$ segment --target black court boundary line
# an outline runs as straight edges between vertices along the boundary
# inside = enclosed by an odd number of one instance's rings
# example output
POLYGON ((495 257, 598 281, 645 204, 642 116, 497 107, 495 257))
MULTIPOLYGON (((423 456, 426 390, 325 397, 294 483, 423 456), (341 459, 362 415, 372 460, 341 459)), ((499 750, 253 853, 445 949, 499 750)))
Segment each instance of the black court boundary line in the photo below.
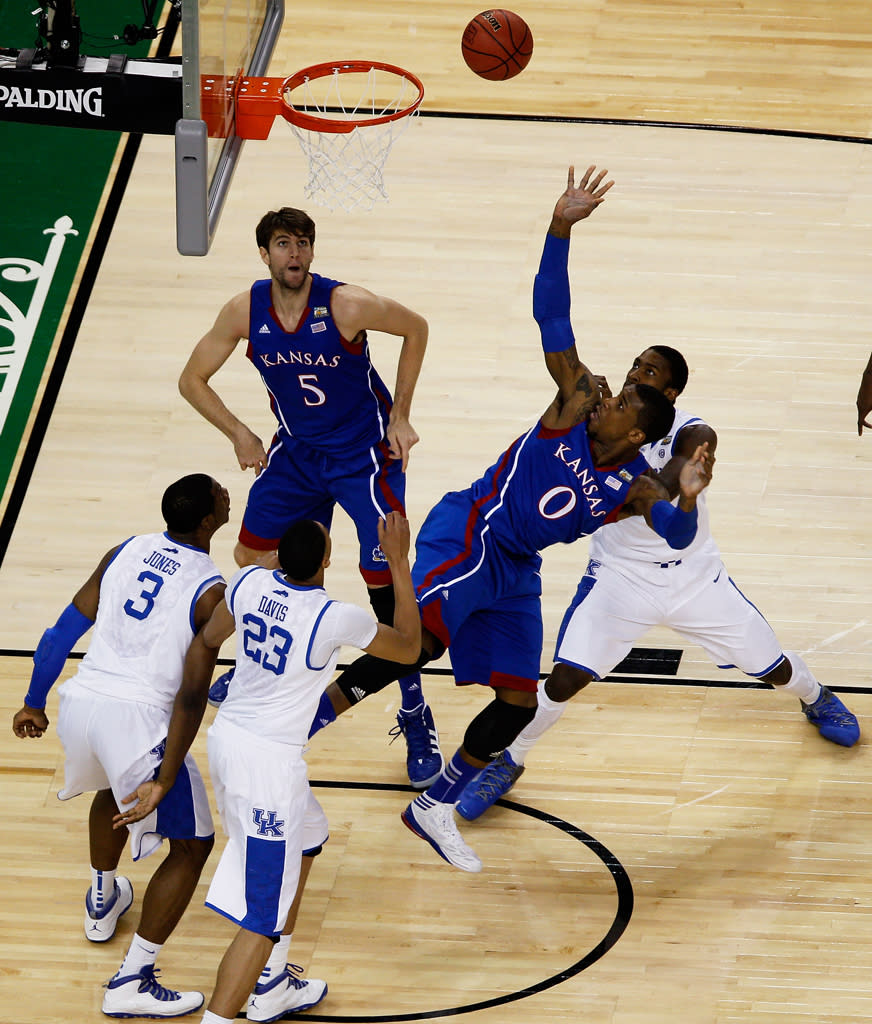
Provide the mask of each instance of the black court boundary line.
MULTIPOLYGON (((142 139, 142 133, 129 133, 117 169, 63 332, 9 497, 0 527, 0 568, 4 560, 31 481, 78 335, 132 171, 142 139)), ((178 11, 172 4, 155 53, 158 58, 169 57, 179 22, 178 11)))
MULTIPOLYGON (((479 113, 444 111, 419 110, 419 116, 426 117, 505 121, 602 125, 663 128, 696 131, 708 131, 776 137, 783 137, 867 145, 872 145, 872 138, 832 133, 823 133, 801 130, 777 129, 749 126, 618 118, 528 114, 479 113)), ((331 112, 342 113, 337 108, 331 112)))
MULTIPOLYGON (((299 1014, 289 1013, 287 1019, 309 1020, 337 1024, 381 1024, 385 1022, 413 1021, 452 1016, 483 1010, 523 999, 556 986, 578 974, 599 960, 616 944, 629 924, 634 909, 634 893, 629 875, 616 856, 601 843, 583 830, 565 820, 527 805, 500 798, 497 803, 504 807, 537 819, 561 831, 585 845, 602 863, 610 873, 615 884, 617 899, 617 906, 614 918, 604 937, 586 954, 570 966, 543 980, 519 990, 478 1002, 444 1009, 411 1013, 375 1015, 351 1015, 335 1016, 307 1012, 299 1014)), ((395 784, 310 780, 311 787, 409 793, 416 794, 410 786, 395 784)), ((241 1012, 236 1019, 246 1019, 241 1012)))
MULTIPOLYGON (((682 678, 641 673, 630 675, 620 674, 608 675, 598 682, 623 684, 621 683, 689 687, 705 687, 735 689, 777 689, 771 684, 750 678, 743 680, 732 680, 697 678, 682 678)), ((830 692, 850 694, 872 694, 872 686, 864 686, 852 687, 826 684, 830 692)), ((0 657, 32 659, 34 655, 34 650, 0 648, 0 657)), ((425 666, 419 670, 422 675, 433 676, 453 677, 453 671, 448 668, 430 667, 425 666)), ((227 658, 218 658, 217 665, 230 666, 235 665, 235 659, 227 658)), ((81 660, 84 656, 84 652, 71 652, 68 656, 68 660, 81 660)), ((335 667, 340 671, 349 668, 349 664, 339 664, 335 667)), ((548 673, 540 673, 540 680, 548 679, 548 673)))

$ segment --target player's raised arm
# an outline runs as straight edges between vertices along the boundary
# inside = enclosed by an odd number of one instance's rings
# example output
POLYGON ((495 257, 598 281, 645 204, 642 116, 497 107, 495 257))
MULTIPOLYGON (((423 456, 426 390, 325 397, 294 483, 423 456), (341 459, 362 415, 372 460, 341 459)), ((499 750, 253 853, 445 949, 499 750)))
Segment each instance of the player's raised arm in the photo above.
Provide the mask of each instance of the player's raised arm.
POLYGON ((533 313, 539 326, 547 369, 559 388, 558 395, 546 414, 549 421, 546 426, 564 425, 567 414, 574 422, 583 419, 598 403, 600 395, 595 377, 579 357, 570 318, 571 299, 568 272, 569 239, 573 225, 589 216, 603 201, 613 181, 602 182, 608 171, 597 172, 594 166, 589 166, 576 187, 574 166, 569 166, 567 187, 556 203, 547 234, 533 292, 533 313))
POLYGON ((399 512, 390 512, 386 519, 379 521, 378 529, 379 541, 391 570, 395 599, 393 626, 380 623, 375 637, 366 649, 367 653, 386 660, 409 664, 417 660, 421 652, 421 622, 412 581, 409 561, 410 533, 408 521, 399 512))

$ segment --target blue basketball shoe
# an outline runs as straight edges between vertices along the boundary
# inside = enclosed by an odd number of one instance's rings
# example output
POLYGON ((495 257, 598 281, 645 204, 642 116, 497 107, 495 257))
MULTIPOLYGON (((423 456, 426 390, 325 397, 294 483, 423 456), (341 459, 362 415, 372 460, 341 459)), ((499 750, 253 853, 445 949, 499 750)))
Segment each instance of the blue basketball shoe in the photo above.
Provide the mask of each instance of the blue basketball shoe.
POLYGON ((822 685, 820 695, 814 703, 810 704, 801 701, 802 709, 808 720, 819 729, 821 737, 848 748, 856 743, 861 733, 856 716, 851 713, 837 696, 822 685))
POLYGON ((498 799, 506 794, 525 770, 524 765, 516 765, 508 751, 504 751, 467 784, 455 806, 458 813, 466 820, 475 820, 493 805, 498 799))
POLYGON ((232 666, 229 670, 218 677, 211 685, 208 692, 208 703, 214 707, 218 707, 223 703, 227 696, 229 691, 229 687, 236 667, 232 666))
POLYGON ((423 704, 413 711, 408 712, 401 709, 397 715, 397 725, 388 732, 394 739, 399 735, 404 735, 407 747, 407 771, 411 786, 417 790, 425 790, 438 778, 444 767, 438 736, 430 706, 423 704))

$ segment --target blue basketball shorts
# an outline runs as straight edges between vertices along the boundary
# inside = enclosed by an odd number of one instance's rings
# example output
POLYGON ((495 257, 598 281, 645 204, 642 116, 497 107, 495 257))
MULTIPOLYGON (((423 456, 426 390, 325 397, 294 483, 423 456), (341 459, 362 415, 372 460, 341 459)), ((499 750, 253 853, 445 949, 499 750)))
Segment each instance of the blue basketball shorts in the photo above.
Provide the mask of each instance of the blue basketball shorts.
POLYGON ((330 528, 334 509, 338 503, 355 524, 360 546, 360 572, 368 586, 389 585, 391 576, 378 540, 377 521, 392 511, 405 512, 405 477, 400 460, 390 458, 387 440, 367 449, 343 451, 340 456, 324 452, 279 431, 270 450, 268 464, 251 486, 239 536, 241 543, 256 550, 268 551, 276 548, 283 532, 299 519, 313 519, 330 528))
POLYGON ((416 557, 412 573, 424 626, 447 646, 457 684, 473 683, 535 692, 540 674, 543 635, 539 554, 523 556, 508 552, 493 541, 468 492, 450 492, 433 508, 422 526, 416 541, 416 557))

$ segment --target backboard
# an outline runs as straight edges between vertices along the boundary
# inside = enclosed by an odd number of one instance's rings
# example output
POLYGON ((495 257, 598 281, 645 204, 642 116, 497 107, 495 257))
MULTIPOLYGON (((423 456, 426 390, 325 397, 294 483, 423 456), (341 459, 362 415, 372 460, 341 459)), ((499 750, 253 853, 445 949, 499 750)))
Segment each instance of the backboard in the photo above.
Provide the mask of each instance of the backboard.
POLYGON ((175 144, 177 250, 184 255, 207 255, 242 147, 243 140, 236 132, 234 95, 242 76, 265 76, 284 19, 284 0, 182 0, 183 115, 176 125, 175 144))

